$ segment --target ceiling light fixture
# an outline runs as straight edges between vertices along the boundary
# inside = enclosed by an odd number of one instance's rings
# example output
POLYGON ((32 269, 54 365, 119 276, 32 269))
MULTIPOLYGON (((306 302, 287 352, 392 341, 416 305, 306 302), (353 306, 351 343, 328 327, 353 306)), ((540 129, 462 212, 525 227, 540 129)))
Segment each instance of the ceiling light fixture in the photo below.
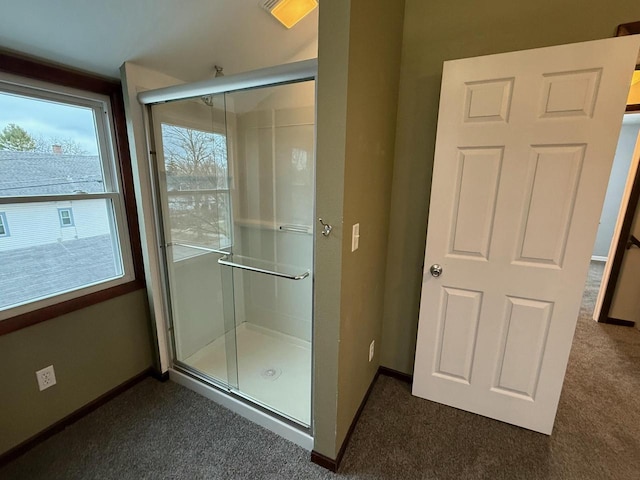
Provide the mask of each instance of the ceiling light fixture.
POLYGON ((263 4, 263 8, 270 12, 275 18, 287 28, 290 29, 301 20, 315 9, 318 5, 318 0, 266 0, 263 4))

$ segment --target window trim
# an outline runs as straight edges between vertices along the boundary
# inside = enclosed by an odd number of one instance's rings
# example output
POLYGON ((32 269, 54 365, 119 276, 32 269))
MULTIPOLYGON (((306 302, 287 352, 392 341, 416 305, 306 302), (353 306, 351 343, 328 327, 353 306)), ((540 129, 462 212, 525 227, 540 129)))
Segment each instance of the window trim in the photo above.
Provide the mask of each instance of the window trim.
POLYGON ((143 263, 136 204, 135 200, 132 167, 128 144, 122 87, 119 81, 53 64, 42 60, 0 50, 0 72, 30 80, 45 82, 63 91, 68 88, 105 96, 105 103, 111 114, 105 125, 113 131, 111 148, 119 169, 117 177, 123 202, 122 220, 128 231, 128 237, 121 248, 130 248, 133 265, 131 280, 112 286, 105 282, 105 287, 95 291, 10 317, 0 321, 0 335, 6 334, 119 296, 145 288, 143 263))
POLYGON ((3 231, 4 232, 0 233, 0 238, 2 238, 11 237, 7 219, 6 216, 6 212, 0 212, 0 227, 2 227, 3 231))

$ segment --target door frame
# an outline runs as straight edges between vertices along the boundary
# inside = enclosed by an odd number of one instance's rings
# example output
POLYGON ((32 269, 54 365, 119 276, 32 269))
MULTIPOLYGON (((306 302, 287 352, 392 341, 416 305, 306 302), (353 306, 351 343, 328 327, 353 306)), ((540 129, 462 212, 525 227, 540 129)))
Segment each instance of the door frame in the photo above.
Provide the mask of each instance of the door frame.
MULTIPOLYGON (((606 266, 602 281, 604 292, 600 291, 601 302, 597 301, 594 313, 594 318, 597 322, 634 327, 635 322, 627 320, 613 318, 609 316, 626 249, 627 243, 640 199, 640 157, 632 158, 628 177, 634 176, 627 199, 623 197, 619 212, 619 219, 614 232, 607 262, 611 264, 606 266)), ((640 104, 626 106, 626 113, 640 112, 640 104)), ((627 180, 627 186, 625 190, 629 189, 627 180)), ((640 70, 640 64, 636 69, 640 70)), ((640 141, 640 133, 637 140, 640 141)))
MULTIPOLYGON (((627 242, 640 198, 640 168, 638 158, 633 158, 630 166, 629 177, 635 168, 635 174, 627 201, 621 205, 619 212, 625 211, 622 221, 617 224, 614 232, 607 262, 602 280, 602 286, 597 299, 593 317, 597 322, 628 326, 634 326, 635 322, 608 317, 609 315, 623 260, 627 242)), ((640 34, 640 21, 617 25, 616 37, 629 35, 640 34)), ((640 112, 640 104, 633 104, 626 107, 625 113, 640 112)), ((640 71, 640 63, 635 68, 640 71)))

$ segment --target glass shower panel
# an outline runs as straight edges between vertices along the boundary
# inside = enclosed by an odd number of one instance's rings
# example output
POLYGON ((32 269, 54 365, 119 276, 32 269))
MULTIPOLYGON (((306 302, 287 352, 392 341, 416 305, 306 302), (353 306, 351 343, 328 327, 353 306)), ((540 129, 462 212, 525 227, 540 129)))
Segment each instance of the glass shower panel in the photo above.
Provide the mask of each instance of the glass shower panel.
POLYGON ((315 81, 226 93, 229 159, 233 173, 232 203, 233 207, 233 254, 221 261, 233 271, 238 383, 238 392, 307 427, 310 423, 311 401, 311 360, 314 187, 315 81))
POLYGON ((237 379, 234 312, 230 308, 233 304, 233 272, 220 266, 217 261, 232 249, 233 239, 225 115, 224 95, 210 95, 205 97, 188 99, 152 106, 156 155, 156 163, 165 247, 165 258, 168 286, 168 301, 171 311, 175 360, 180 364, 227 387, 237 388, 237 379))

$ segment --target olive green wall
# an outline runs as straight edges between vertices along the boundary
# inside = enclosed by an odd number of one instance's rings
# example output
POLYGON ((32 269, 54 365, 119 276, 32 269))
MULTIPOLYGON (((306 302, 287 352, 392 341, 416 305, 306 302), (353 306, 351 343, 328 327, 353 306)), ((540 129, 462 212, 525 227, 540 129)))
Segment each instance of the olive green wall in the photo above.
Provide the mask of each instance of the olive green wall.
POLYGON ((142 289, 0 337, 0 376, 2 383, 0 390, 0 454, 15 446, 139 373, 152 366, 152 354, 147 300, 144 289, 142 289), (39 390, 34 372, 52 364, 54 366, 57 384, 41 392, 39 390))
POLYGON ((338 393, 337 446, 341 446, 354 417, 379 367, 379 349, 381 342, 386 262, 392 183, 404 7, 404 1, 370 0, 351 0, 348 91, 347 95, 346 154, 344 176, 344 194, 342 256, 342 274, 338 393), (356 222, 360 225, 359 249, 352 253, 351 228, 356 222), (368 360, 370 343, 374 340, 377 347, 372 362, 368 360))
MULTIPOLYGON (((313 411, 314 427, 314 451, 331 458, 335 458, 336 448, 337 393, 338 373, 338 355, 340 323, 341 260, 343 230, 342 225, 342 216, 344 193, 344 172, 346 137, 346 120, 350 2, 343 0, 323 0, 319 10, 319 26, 316 137, 316 216, 333 225, 331 236, 315 235, 314 296, 314 319, 313 323, 314 365, 313 411)), ((320 227, 316 223, 317 233, 320 227)))
POLYGON ((381 364, 406 373, 413 371, 423 263, 442 65, 447 60, 611 37, 618 24, 640 20, 640 3, 636 0, 618 0, 591 2, 580 0, 540 0, 533 2, 506 0, 489 0, 481 2, 455 2, 440 0, 406 0, 395 157, 385 299, 381 364))
POLYGON ((316 214, 334 226, 331 236, 316 235, 314 340, 315 367, 314 374, 314 450, 331 458, 335 458, 379 365, 377 353, 372 362, 368 361, 369 344, 374 339, 379 346, 381 338, 384 284, 390 204, 403 15, 403 1, 387 2, 380 0, 324 0, 320 7, 319 30, 317 123, 316 214), (351 226, 360 222, 360 248, 351 253, 351 226))

